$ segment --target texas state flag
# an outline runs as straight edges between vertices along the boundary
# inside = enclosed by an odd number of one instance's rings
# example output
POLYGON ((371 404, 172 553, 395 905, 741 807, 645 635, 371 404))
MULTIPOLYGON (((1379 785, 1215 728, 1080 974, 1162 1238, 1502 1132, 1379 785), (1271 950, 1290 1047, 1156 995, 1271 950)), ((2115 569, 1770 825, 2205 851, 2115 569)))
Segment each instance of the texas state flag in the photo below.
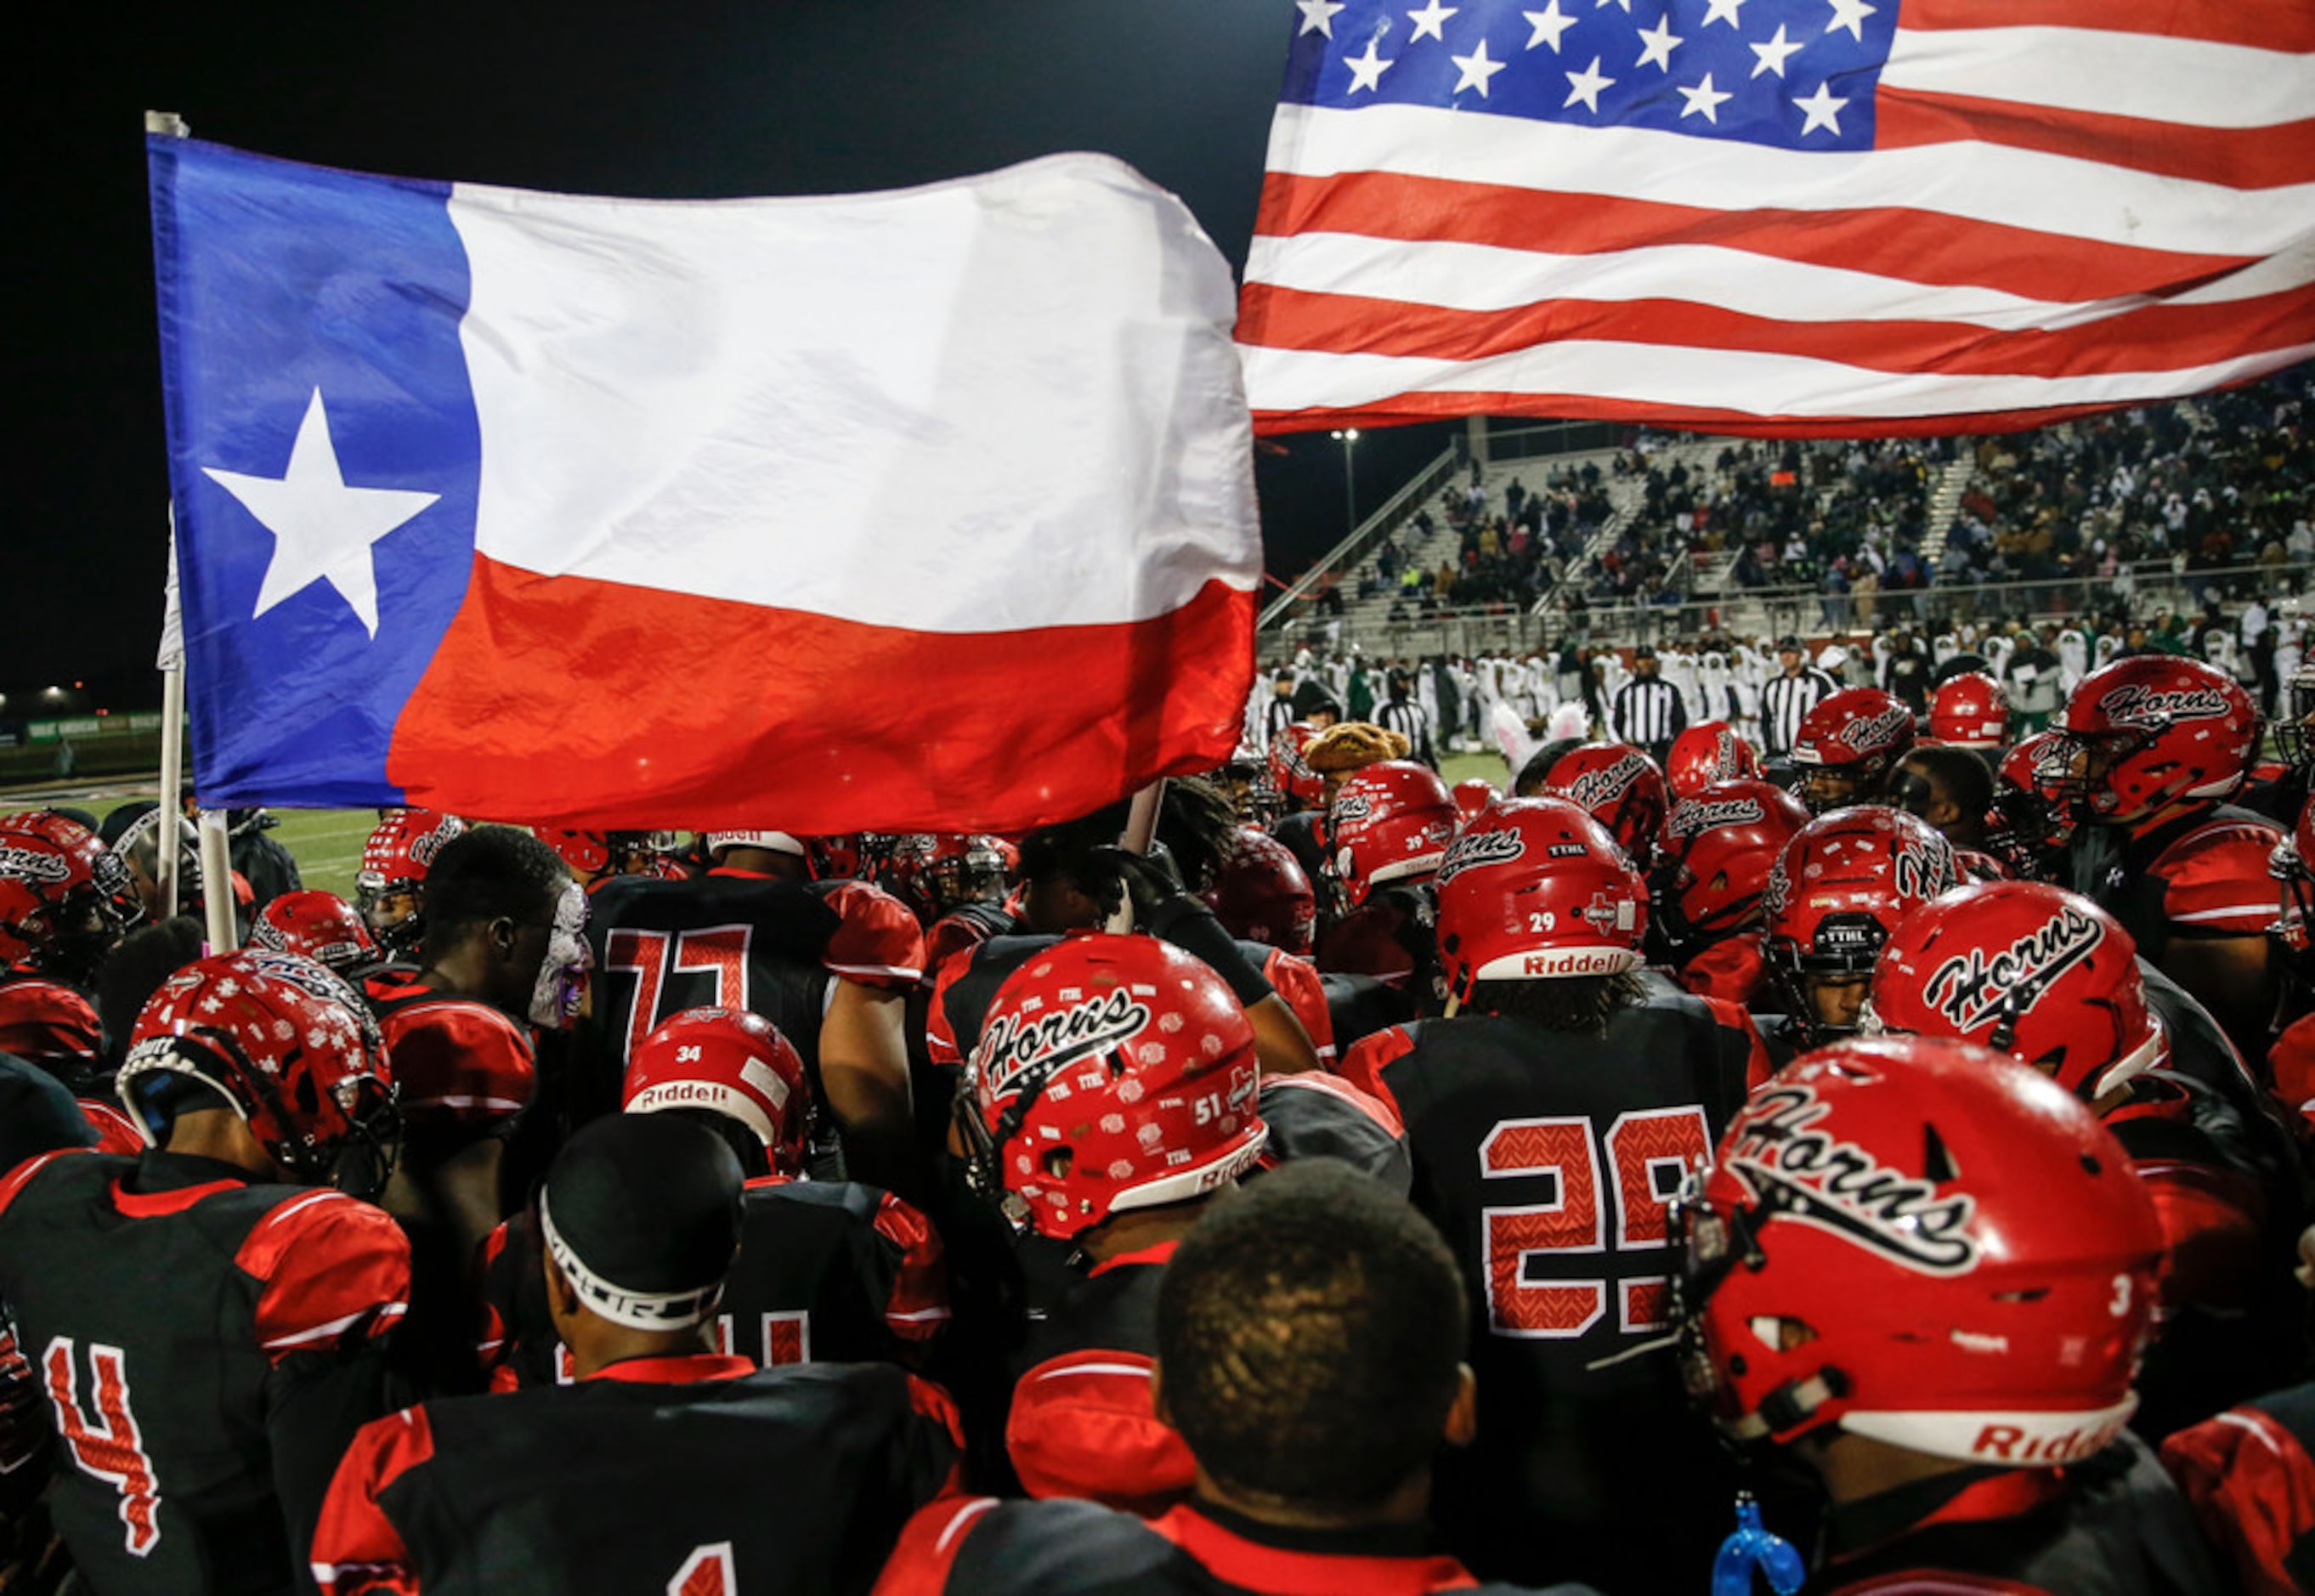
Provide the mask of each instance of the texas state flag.
POLYGON ((384 178, 287 163, 187 138, 148 140, 161 330, 198 790, 207 806, 417 803, 474 815, 572 826, 1012 829, 1079 814, 1160 776, 1213 766, 1232 751, 1250 679, 1259 541, 1228 268, 1180 202, 1111 158, 1071 154, 909 191, 798 200, 643 202, 384 178))

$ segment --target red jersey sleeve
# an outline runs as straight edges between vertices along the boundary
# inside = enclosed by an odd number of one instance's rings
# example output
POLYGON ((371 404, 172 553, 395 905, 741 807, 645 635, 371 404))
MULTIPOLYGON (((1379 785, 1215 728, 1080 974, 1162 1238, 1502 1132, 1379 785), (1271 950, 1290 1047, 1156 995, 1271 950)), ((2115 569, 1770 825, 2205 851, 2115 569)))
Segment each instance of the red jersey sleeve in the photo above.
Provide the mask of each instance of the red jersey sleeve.
POLYGON ((997 1497, 945 1495, 928 1503, 913 1516, 902 1532, 874 1590, 873 1596, 940 1596, 947 1588, 949 1577, 959 1553, 979 1517, 1001 1504, 997 1497))
POLYGON ((2291 1573, 2287 1560, 2302 1539, 2315 1533, 2315 1463, 2293 1431, 2257 1405, 2235 1407, 2172 1435, 2161 1442, 2160 1459, 2186 1496, 2210 1541, 2231 1559, 2246 1592, 2254 1596, 2289 1596, 2304 1589, 2291 1573))
POLYGON ((145 1138, 127 1114, 115 1105, 93 1099, 76 1099, 76 1107, 98 1137, 93 1149, 102 1153, 133 1157, 141 1155, 146 1145, 145 1138))
POLYGON ((2167 918, 2185 930, 2220 935, 2262 935, 2278 916, 2277 892, 2266 863, 2281 832, 2260 822, 2227 820, 2204 826, 2165 850, 2151 870, 2165 884, 2164 912, 2167 918))
POLYGON ((431 1458, 433 1447, 426 1410, 421 1405, 371 1422, 358 1432, 333 1477, 314 1538, 311 1557, 312 1574, 324 1596, 419 1596, 418 1576, 403 1538, 379 1504, 379 1496, 396 1478, 431 1458))
POLYGON ((2268 1053, 2270 1093, 2302 1135, 2315 1135, 2315 1013, 2294 1021, 2278 1036, 2268 1053))
POLYGON ((1357 1042, 1343 1060, 1338 1073, 1344 1080, 1389 1107, 1394 1115, 1404 1119, 1394 1095, 1381 1077, 1387 1066, 1413 1051, 1415 1039, 1404 1026, 1393 1025, 1371 1033, 1357 1042))
POLYGON ((1157 1418, 1152 1399, 1149 1357, 1116 1350, 1094 1348, 1051 1359, 1024 1373, 1015 1390, 1007 1429, 1007 1450, 1024 1488, 1033 1496, 1081 1498, 1147 1516, 1162 1511, 1190 1491, 1196 1467, 1181 1436, 1157 1418))
POLYGON ((508 1122, 530 1102, 536 1085, 536 1064, 530 1036, 513 1019, 485 1005, 466 999, 420 1005, 386 1015, 384 1029, 403 1118, 411 1130, 466 1129, 483 1133, 508 1122))
POLYGON ((835 975, 881 989, 906 991, 920 981, 927 963, 922 927, 912 912, 898 898, 864 882, 834 882, 822 900, 841 915, 841 922, 820 956, 823 966, 835 975))
POLYGON ((1330 1013, 1323 983, 1315 965, 1308 960, 1280 949, 1273 949, 1266 958, 1262 973, 1276 993, 1291 1008, 1308 1033, 1321 1066, 1330 1070, 1336 1066, 1337 1051, 1330 1013))
POLYGON ((1741 1005, 1720 998, 1706 996, 1701 998, 1723 1027, 1738 1034, 1743 1040, 1747 1050, 1746 1088, 1748 1092, 1770 1078, 1773 1072, 1773 1064, 1763 1039, 1747 1010, 1741 1005))
POLYGON ((1767 985, 1767 972, 1760 933, 1747 933, 1732 936, 1703 949, 1680 969, 1679 979, 1684 989, 1699 998, 1721 999, 1747 1007, 1764 994, 1767 985))
POLYGON ((96 1058, 103 1052, 101 1022, 89 999, 73 988, 40 977, 24 977, 0 983, 0 1051, 28 1060, 96 1058))
POLYGON ((949 960, 937 971, 927 1015, 926 1039, 927 1054, 933 1064, 954 1067, 964 1061, 947 1011, 946 998, 951 988, 971 970, 973 961, 969 952, 963 956, 949 960))
POLYGON ((886 1303, 885 1322, 891 1334, 906 1342, 927 1342, 945 1327, 951 1317, 943 1251, 938 1235, 920 1210, 888 1193, 881 1196, 874 1224, 878 1238, 894 1262, 891 1290, 886 1303))
POLYGON ((353 1347, 387 1334, 407 1310, 410 1285, 410 1246, 401 1228, 383 1210, 333 1190, 315 1190, 289 1199, 271 1210, 253 1228, 235 1255, 235 1265, 262 1283, 254 1316, 258 1344, 274 1363, 296 1353, 353 1347))

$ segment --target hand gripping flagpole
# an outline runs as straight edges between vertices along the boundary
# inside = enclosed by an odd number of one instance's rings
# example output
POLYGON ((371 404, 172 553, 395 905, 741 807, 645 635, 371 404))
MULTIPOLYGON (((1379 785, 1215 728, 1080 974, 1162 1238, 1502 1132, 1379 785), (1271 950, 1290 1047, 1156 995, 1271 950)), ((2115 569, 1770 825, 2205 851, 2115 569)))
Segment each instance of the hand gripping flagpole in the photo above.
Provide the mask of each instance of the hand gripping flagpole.
MULTIPOLYGON (((1124 829, 1117 845, 1130 853, 1148 855, 1152 842, 1166 784, 1164 777, 1134 793, 1124 829)), ((1134 926, 1131 893, 1121 891, 1118 908, 1108 919, 1104 929, 1116 934, 1130 933, 1134 926)))

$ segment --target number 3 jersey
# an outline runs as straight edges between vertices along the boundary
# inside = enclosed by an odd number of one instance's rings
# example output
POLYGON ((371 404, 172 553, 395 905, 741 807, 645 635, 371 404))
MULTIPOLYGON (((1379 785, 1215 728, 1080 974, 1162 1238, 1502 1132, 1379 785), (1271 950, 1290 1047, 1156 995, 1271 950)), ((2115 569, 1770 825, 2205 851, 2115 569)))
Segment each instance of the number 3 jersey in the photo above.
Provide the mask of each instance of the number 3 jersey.
POLYGON ((1415 1166, 1412 1199, 1437 1225, 1462 1265, 1469 1299, 1479 1423, 1476 1445, 1442 1461, 1435 1511, 1449 1546, 1483 1576, 1533 1583, 1569 1575, 1615 1589, 1704 1588, 1730 1503, 1716 1442, 1684 1401, 1670 1343, 1669 1276, 1678 1265, 1669 1242, 1668 1205, 1688 1171, 1705 1160, 1743 1099, 1755 1039, 1741 1017, 1690 997, 1661 995, 1615 1014, 1603 1034, 1559 1033, 1522 1018, 1486 1016, 1424 1021, 1375 1033, 1352 1051, 1344 1076, 1398 1109, 1415 1166))
POLYGON ((84 1579, 93 1591, 176 1596, 291 1591, 328 1471, 359 1424, 385 1410, 381 1343, 405 1309, 410 1263, 404 1235, 384 1212, 332 1190, 258 1184, 232 1165, 154 1150, 136 1159, 73 1150, 24 1164, 0 1184, 0 1290, 14 1317, 27 1374, 40 1384, 57 1430, 53 1513, 84 1579))

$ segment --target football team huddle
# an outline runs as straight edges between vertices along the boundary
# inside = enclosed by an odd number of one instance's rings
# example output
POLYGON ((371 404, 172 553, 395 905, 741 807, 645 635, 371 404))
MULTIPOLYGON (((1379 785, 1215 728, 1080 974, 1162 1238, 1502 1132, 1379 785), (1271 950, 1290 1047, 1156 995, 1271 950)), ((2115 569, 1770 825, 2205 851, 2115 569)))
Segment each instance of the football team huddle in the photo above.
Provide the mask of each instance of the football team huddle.
POLYGON ((2315 1281, 2314 668, 2293 681, 2271 729, 2234 678, 2191 657, 2128 652, 2084 674, 2049 728, 2022 737, 1994 678, 1953 669, 1921 715, 1875 687, 1827 691, 1775 761, 1724 721, 1689 725, 1666 753, 1581 738, 1544 743, 1507 781, 1449 784, 1383 725, 1294 722, 1221 768, 1019 837, 548 831, 403 808, 380 813, 349 902, 251 845, 234 883, 243 946, 217 951, 161 907, 169 823, 32 810, 0 817, 0 1589, 30 1592, 1415 1592, 1458 1590, 2272 1592, 2315 1585, 2315 1399, 2305 1281, 2315 1281))

